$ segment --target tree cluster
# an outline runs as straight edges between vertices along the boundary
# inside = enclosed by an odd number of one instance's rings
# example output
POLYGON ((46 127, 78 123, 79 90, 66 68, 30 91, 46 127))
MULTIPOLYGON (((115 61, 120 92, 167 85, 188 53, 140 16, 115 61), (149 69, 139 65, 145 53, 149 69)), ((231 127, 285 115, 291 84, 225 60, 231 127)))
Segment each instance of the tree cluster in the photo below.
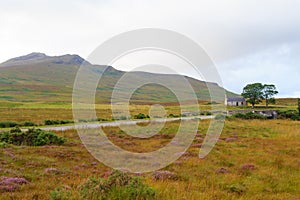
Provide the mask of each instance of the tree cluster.
POLYGON ((300 116, 300 98, 298 98, 298 116, 300 116))
POLYGON ((270 84, 254 83, 253 84, 249 84, 244 87, 243 90, 242 95, 247 101, 247 102, 251 104, 253 109, 255 104, 258 104, 264 100, 266 101, 266 107, 268 108, 269 103, 273 102, 274 104, 275 100, 273 97, 279 92, 276 89, 275 85, 270 84))

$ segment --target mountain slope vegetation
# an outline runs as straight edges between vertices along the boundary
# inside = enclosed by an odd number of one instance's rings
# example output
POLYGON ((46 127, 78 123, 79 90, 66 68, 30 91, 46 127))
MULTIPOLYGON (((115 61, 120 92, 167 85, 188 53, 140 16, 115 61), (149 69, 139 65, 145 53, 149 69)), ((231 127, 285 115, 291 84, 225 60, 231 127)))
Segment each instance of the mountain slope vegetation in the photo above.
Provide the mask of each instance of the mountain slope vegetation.
MULTIPOLYGON (((40 53, 31 53, 31 54, 8 60, 0 65, 0 101, 20 102, 72 102, 72 96, 73 86, 77 71, 81 65, 91 66, 91 64, 77 55, 50 56, 40 53)), ((136 82, 149 80, 155 76, 156 79, 165 80, 177 87, 182 87, 177 82, 183 77, 179 75, 163 74, 156 74, 145 72, 126 72, 117 70, 110 66, 97 65, 93 65, 99 75, 103 75, 97 88, 96 99, 96 103, 109 103, 113 89, 120 78, 126 73, 130 73, 132 79, 128 84, 127 88, 134 88, 136 82)), ((176 96, 168 89, 158 84, 147 84, 136 90, 132 95, 131 102, 139 104, 144 103, 156 103, 177 102, 176 96)), ((222 91, 221 87, 214 83, 208 83, 188 77, 186 78, 193 88, 199 100, 206 101, 210 100, 207 84, 211 85, 216 91, 222 91)), ((226 91, 228 95, 235 96, 232 92, 226 91)), ((186 92, 183 87, 181 92, 186 92)), ((222 100, 220 96, 220 101, 222 100)))

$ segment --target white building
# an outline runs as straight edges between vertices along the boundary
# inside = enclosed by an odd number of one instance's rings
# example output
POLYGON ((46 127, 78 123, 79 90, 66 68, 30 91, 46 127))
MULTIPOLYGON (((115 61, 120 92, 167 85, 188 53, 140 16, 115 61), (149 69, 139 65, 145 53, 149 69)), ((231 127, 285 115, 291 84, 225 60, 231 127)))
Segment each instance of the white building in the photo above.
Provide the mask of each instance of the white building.
POLYGON ((247 106, 246 100, 242 97, 227 97, 225 103, 225 105, 230 106, 247 106))

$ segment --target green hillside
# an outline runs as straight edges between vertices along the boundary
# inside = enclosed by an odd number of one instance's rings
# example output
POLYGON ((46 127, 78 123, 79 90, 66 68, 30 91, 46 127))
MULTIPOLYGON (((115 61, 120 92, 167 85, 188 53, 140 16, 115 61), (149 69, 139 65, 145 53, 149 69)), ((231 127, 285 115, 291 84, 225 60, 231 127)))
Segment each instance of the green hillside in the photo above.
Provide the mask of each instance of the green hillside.
MULTIPOLYGON (((77 71, 83 62, 87 67, 92 65, 77 55, 67 55, 51 57, 40 53, 33 53, 28 55, 12 59, 0 65, 0 102, 64 102, 68 103, 72 101, 72 95, 73 85, 77 71)), ((177 102, 175 95, 168 89, 156 84, 148 84, 135 91, 131 98, 131 102, 141 104, 139 103, 177 102)), ((97 103, 109 103, 110 101, 112 92, 117 82, 126 72, 116 70, 112 67, 108 67, 104 73, 105 66, 95 65, 92 67, 98 70, 94 73, 103 74, 98 86, 96 96, 97 103)), ((131 80, 127 85, 128 88, 134 88, 137 81, 146 80, 159 79, 166 80, 177 88, 182 92, 186 92, 178 83, 182 77, 178 75, 155 74, 144 72, 129 72, 131 80)), ((222 90, 217 84, 211 83, 207 83, 192 78, 186 77, 192 86, 199 100, 210 101, 208 89, 206 84, 210 84, 217 92, 222 90)), ((226 91, 231 96, 237 95, 226 91)))

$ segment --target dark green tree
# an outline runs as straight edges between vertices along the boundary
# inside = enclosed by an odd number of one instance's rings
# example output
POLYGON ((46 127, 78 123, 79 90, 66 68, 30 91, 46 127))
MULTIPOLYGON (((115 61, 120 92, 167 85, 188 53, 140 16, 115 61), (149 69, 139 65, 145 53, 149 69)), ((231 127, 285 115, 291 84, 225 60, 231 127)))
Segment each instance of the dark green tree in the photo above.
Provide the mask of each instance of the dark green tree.
POLYGON ((300 98, 298 98, 298 114, 300 118, 300 98))
POLYGON ((264 86, 260 83, 252 83, 254 84, 249 84, 244 87, 243 90, 242 95, 247 101, 249 103, 253 106, 251 107, 254 108, 254 105, 259 103, 262 102, 263 97, 264 99, 263 92, 264 86))
POLYGON ((270 102, 275 102, 274 95, 278 94, 278 90, 277 92, 275 85, 271 84, 267 84, 263 85, 263 99, 265 99, 266 103, 266 107, 267 109, 270 102))

